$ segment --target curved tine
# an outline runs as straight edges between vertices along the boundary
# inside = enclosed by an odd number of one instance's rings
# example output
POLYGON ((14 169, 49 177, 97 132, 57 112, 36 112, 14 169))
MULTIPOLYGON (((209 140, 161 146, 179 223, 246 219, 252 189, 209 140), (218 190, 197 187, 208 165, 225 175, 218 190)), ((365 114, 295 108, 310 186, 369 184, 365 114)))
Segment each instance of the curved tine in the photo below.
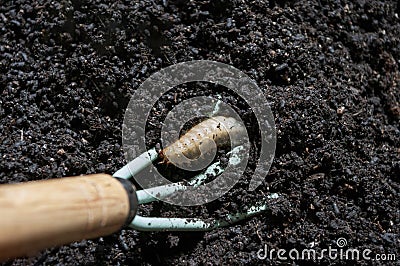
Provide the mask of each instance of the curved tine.
MULTIPOLYGON (((203 219, 195 218, 171 218, 149 217, 143 217, 137 215, 129 226, 130 227, 136 230, 143 231, 209 231, 221 227, 227 226, 236 223, 240 221, 251 217, 267 210, 267 204, 256 206, 251 206, 247 211, 242 213, 232 214, 227 215, 226 219, 211 221, 207 221, 203 219)), ((279 196, 276 192, 268 196, 270 198, 278 198, 279 196)))
POLYGON ((148 203, 162 199, 168 196, 173 194, 178 191, 182 191, 187 189, 187 187, 183 182, 179 182, 177 183, 172 183, 165 185, 136 191, 137 196, 138 200, 138 204, 143 204, 148 203))
POLYGON ((141 204, 147 203, 162 199, 171 195, 178 191, 182 191, 186 190, 191 186, 195 187, 199 186, 204 183, 208 176, 218 176, 225 170, 220 166, 220 162, 216 162, 208 167, 205 171, 197 175, 187 182, 179 182, 146 189, 140 190, 137 191, 138 203, 141 204), (185 185, 189 184, 190 186, 185 185))
MULTIPOLYGON (((186 183, 184 182, 171 183, 166 185, 145 189, 137 191, 138 203, 141 204, 147 203, 162 199, 171 195, 178 191, 182 191, 186 190, 190 186, 197 187, 201 185, 205 182, 208 177, 215 177, 223 173, 225 169, 221 167, 221 162, 217 162, 210 165, 206 170, 199 174, 194 177, 186 183), (184 184, 190 185, 188 186, 184 184)), ((228 153, 230 155, 229 162, 232 165, 236 165, 240 162, 240 158, 238 158, 238 154, 243 148, 242 146, 238 146, 228 153)))
POLYGON ((156 160, 158 158, 158 154, 154 147, 153 148, 143 153, 131 161, 116 172, 113 175, 113 177, 128 179, 134 176, 145 169, 147 167, 152 164, 152 162, 156 160))
POLYGON ((215 228, 215 224, 211 222, 211 223, 205 221, 201 219, 185 218, 171 218, 149 217, 144 217, 136 215, 134 219, 129 226, 134 229, 140 231, 207 231, 211 230, 215 228))

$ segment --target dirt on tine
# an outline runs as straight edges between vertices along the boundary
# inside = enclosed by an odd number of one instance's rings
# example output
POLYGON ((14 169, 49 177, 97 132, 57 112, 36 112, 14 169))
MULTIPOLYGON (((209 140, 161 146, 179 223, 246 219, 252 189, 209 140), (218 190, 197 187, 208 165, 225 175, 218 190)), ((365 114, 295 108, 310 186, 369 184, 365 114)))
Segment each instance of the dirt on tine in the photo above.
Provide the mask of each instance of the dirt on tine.
MULTIPOLYGON (((274 114, 277 131, 276 155, 269 173, 260 187, 254 192, 246 191, 257 151, 250 156, 249 169, 233 189, 216 201, 197 207, 183 208, 157 202, 142 208, 142 215, 218 218, 258 201, 267 200, 270 209, 263 214, 229 227, 205 233, 153 233, 124 230, 107 237, 79 242, 41 252, 34 257, 11 260, 4 265, 99 265, 160 265, 164 264, 203 265, 279 264, 283 261, 257 258, 257 251, 265 245, 271 248, 295 249, 336 247, 338 237, 346 238, 348 248, 371 249, 373 253, 399 253, 400 214, 399 209, 400 135, 399 130, 400 102, 400 7, 397 1, 230 1, 226 0, 200 1, 110 1, 98 0, 26 1, 0 1, 0 184, 101 172, 112 173, 125 163, 121 143, 121 133, 124 111, 133 92, 151 74, 162 68, 176 63, 197 59, 214 60, 232 65, 248 74, 263 90, 274 114), (279 192, 279 199, 267 199, 267 194, 279 192)), ((193 96, 215 94, 216 89, 209 84, 193 83, 176 89, 174 94, 165 95, 155 107, 157 112, 163 114, 177 102, 193 96)), ((240 100, 219 87, 222 100, 237 108, 247 127, 251 124, 251 111, 245 106, 238 108, 240 100)), ((147 137, 150 146, 158 143, 162 115, 149 117, 147 137)), ((317 261, 295 261, 299 264, 341 265, 353 262, 325 258, 317 261)), ((360 264, 367 265, 371 262, 363 260, 360 264)), ((375 261, 377 265, 390 263, 375 261)), ((258 134, 249 132, 251 138, 258 134)))

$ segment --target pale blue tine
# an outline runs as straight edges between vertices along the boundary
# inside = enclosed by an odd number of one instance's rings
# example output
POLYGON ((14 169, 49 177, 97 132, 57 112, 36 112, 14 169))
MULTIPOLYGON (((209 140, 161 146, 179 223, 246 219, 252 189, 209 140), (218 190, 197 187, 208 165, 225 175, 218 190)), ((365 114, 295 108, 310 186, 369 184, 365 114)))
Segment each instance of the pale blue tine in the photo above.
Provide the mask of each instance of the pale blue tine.
MULTIPOLYGON (((222 220, 208 221, 202 219, 196 218, 170 218, 148 217, 136 216, 132 222, 129 226, 134 229, 142 231, 209 231, 221 227, 227 226, 258 214, 267 210, 267 206, 268 205, 264 204, 259 206, 251 206, 247 212, 227 215, 226 220, 222 220)), ((276 193, 274 193, 270 195, 267 197, 276 199, 280 196, 276 193)))
MULTIPOLYGON (((226 220, 216 220, 212 222, 196 218, 172 218, 150 217, 144 217, 136 215, 132 222, 129 226, 134 229, 142 231, 208 231, 220 227, 226 226, 239 221, 250 217, 266 210, 268 206, 264 205, 250 207, 247 212, 227 215, 226 220)), ((139 204, 143 204, 167 197, 178 191, 186 190, 190 186, 197 187, 204 183, 209 176, 217 176, 223 173, 224 169, 221 167, 220 162, 216 162, 208 167, 205 171, 188 181, 186 186, 184 182, 173 183, 166 185, 143 190, 137 191, 138 200, 139 204)), ((113 176, 121 178, 128 179, 134 176, 150 165, 158 158, 158 154, 154 148, 145 152, 133 160, 116 172, 113 176)), ((238 155, 240 151, 243 147, 239 146, 234 148, 230 153, 229 163, 236 166, 241 160, 238 155)), ((268 197, 278 198, 278 194, 272 194, 268 197)))
MULTIPOLYGON (((222 168, 220 162, 217 162, 210 165, 206 170, 192 178, 191 180, 187 182, 188 186, 186 186, 184 182, 172 183, 165 185, 146 189, 137 191, 138 200, 139 204, 143 204, 162 199, 171 195, 178 191, 186 190, 190 186, 197 187, 203 184, 206 179, 210 176, 218 176, 224 172, 224 168, 222 168)), ((238 153, 244 148, 241 146, 237 146, 227 154, 230 155, 229 162, 232 165, 236 165, 241 161, 238 158, 238 153)))
POLYGON ((128 179, 134 176, 145 169, 147 167, 152 164, 152 162, 156 160, 158 158, 158 154, 156 150, 153 148, 143 153, 113 174, 113 177, 128 179))

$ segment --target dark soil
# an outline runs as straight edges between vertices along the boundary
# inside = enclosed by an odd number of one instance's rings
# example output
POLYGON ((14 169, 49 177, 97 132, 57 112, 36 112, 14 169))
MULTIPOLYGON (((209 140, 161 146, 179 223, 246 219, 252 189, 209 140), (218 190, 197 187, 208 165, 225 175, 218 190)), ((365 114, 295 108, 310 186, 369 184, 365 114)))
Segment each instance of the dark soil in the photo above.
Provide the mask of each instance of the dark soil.
MULTIPOLYGON (((10 183, 102 172, 112 173, 125 164, 121 143, 121 130, 125 109, 133 92, 149 75, 171 64, 197 59, 213 60, 233 65, 253 78, 264 92, 274 114, 278 138, 275 160, 265 181, 253 194, 246 191, 248 172, 234 189, 216 201, 200 207, 183 208, 157 203, 142 208, 142 214, 156 216, 219 217, 228 212, 245 209, 246 204, 265 199, 270 192, 280 193, 280 199, 269 200, 270 211, 231 227, 204 233, 153 233, 124 230, 113 235, 43 251, 35 257, 9 261, 4 265, 41 264, 54 265, 98 264, 111 265, 212 264, 227 265, 271 263, 257 259, 256 252, 266 244, 270 248, 298 249, 335 247, 339 236, 347 239, 349 248, 371 249, 373 253, 393 253, 400 257, 400 212, 399 208, 400 138, 399 124, 400 110, 400 5, 394 1, 230 1, 226 0, 198 1, 85 1, 29 1, 0 1, 0 183, 10 183)), ((194 87, 206 94, 213 90, 205 84, 188 84, 179 95, 183 100, 196 94, 194 87)), ((157 143, 157 125, 161 117, 153 116, 149 121, 148 143, 157 143)), ((324 259, 313 263, 322 264, 351 264, 355 262, 324 259)), ((159 106, 169 108, 174 105, 173 97, 165 97, 159 106)), ((235 97, 226 92, 222 98, 235 106, 235 97)), ((238 106, 238 110, 246 117, 247 108, 238 106)), ((276 257, 273 264, 280 264, 276 257)))

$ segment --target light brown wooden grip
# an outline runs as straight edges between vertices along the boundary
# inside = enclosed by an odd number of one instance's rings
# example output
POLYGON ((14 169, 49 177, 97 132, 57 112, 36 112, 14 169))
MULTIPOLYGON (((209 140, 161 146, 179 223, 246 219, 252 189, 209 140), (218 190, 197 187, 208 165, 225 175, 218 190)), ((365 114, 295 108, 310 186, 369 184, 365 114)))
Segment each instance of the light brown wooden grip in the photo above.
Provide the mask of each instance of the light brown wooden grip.
POLYGON ((36 181, 19 184, 0 185, 0 261, 19 256, 29 256, 42 249, 90 238, 94 238, 110 234, 117 231, 125 224, 130 211, 130 204, 128 195, 122 184, 117 179, 105 174, 64 178, 41 181, 36 181))

